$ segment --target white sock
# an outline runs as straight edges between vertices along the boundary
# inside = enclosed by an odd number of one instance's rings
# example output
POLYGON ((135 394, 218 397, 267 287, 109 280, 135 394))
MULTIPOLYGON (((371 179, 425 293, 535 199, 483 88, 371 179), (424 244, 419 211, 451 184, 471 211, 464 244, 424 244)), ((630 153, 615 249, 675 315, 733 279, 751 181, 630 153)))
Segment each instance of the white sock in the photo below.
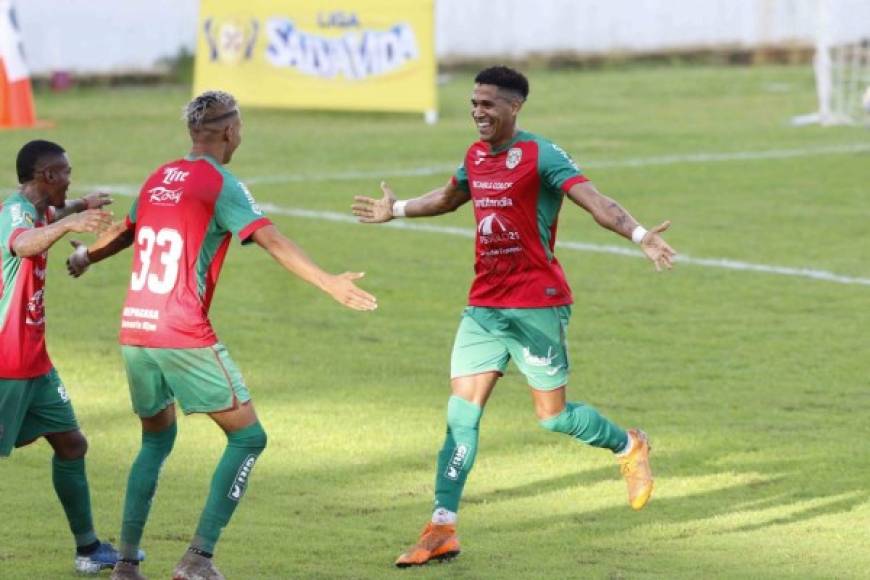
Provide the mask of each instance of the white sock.
POLYGON ((619 457, 622 457, 626 455, 630 452, 634 445, 634 439, 631 434, 627 433, 627 442, 623 450, 615 454, 619 457))
POLYGON ((457 513, 442 507, 439 507, 434 510, 431 521, 436 525, 455 524, 457 520, 457 513))

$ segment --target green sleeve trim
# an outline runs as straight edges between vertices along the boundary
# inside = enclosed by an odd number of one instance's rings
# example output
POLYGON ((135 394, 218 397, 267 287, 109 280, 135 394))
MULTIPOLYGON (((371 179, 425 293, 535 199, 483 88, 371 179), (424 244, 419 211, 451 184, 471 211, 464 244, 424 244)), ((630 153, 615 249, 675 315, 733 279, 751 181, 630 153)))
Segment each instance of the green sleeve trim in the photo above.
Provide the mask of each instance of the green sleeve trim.
POLYGON ((213 163, 223 178, 222 187, 215 205, 214 219, 219 229, 229 232, 238 237, 253 223, 266 217, 264 213, 248 189, 238 178, 221 166, 213 163))
POLYGON ((568 180, 583 176, 582 171, 566 151, 554 143, 542 138, 535 138, 538 145, 538 169, 543 185, 554 192, 561 191, 562 187, 568 180))
POLYGON ((470 193, 470 190, 468 182, 468 175, 464 161, 457 169, 453 177, 453 180, 456 187, 466 192, 466 193, 470 193))

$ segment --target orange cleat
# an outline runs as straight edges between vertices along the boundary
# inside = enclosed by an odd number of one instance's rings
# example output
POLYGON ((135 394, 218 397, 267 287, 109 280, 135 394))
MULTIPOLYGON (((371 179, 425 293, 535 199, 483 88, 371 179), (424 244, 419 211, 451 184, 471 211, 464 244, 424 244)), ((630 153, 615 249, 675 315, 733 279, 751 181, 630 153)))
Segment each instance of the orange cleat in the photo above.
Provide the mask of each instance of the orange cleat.
POLYGON ((621 473, 625 479, 628 486, 629 502, 633 510, 641 510, 648 502, 653 492, 654 482, 649 462, 650 446, 646 433, 638 429, 632 429, 628 431, 632 445, 631 450, 623 456, 618 457, 621 473))
POLYGON ((396 560, 395 565, 400 568, 424 565, 431 561, 444 561, 451 560, 460 554, 460 547, 455 526, 450 524, 440 525, 430 522, 424 529, 417 543, 405 552, 396 560))

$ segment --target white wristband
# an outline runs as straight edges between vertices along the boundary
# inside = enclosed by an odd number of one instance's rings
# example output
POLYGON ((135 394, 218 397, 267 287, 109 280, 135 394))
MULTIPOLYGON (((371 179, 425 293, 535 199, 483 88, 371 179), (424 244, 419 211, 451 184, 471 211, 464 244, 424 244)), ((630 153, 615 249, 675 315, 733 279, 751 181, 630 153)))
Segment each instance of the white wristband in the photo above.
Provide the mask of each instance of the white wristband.
POLYGON ((637 244, 640 244, 648 232, 643 226, 639 225, 633 229, 631 236, 632 241, 637 244))
POLYGON ((398 200, 394 202, 392 208, 392 212, 394 218, 406 217, 405 208, 408 202, 407 200, 398 200))
POLYGON ((73 254, 78 262, 83 265, 86 266, 90 265, 90 258, 88 252, 88 248, 85 244, 81 244, 75 248, 73 254))

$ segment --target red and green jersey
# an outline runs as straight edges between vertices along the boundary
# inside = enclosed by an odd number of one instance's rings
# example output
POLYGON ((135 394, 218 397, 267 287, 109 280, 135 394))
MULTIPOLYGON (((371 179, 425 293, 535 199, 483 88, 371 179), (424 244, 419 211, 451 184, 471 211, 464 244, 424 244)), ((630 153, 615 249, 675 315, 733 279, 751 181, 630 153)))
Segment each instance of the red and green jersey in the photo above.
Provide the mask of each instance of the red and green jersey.
POLYGON ((213 345, 218 341, 208 318, 209 306, 232 235, 236 235, 242 243, 248 242, 255 231, 270 223, 244 185, 220 164, 209 156, 179 159, 161 166, 145 182, 127 217, 128 227, 134 229, 134 250, 131 279, 122 315, 120 342, 125 345, 164 348, 199 348, 213 345))
POLYGON ((19 379, 32 378, 46 374, 53 368, 45 346, 45 325, 44 290, 46 271, 47 253, 25 258, 18 257, 12 253, 12 244, 19 235, 27 230, 46 225, 48 219, 38 215, 36 208, 21 193, 15 193, 4 201, 0 207, 0 261, 2 265, 2 277, 0 281, 0 379, 19 379))
POLYGON ((470 193, 477 225, 475 275, 469 294, 469 304, 473 306, 501 308, 535 308, 567 305, 572 303, 572 296, 563 271, 554 253, 558 217, 564 194, 575 184, 587 181, 580 170, 563 149, 539 136, 521 130, 506 146, 495 150, 482 140, 472 144, 452 180, 455 185, 470 193))

